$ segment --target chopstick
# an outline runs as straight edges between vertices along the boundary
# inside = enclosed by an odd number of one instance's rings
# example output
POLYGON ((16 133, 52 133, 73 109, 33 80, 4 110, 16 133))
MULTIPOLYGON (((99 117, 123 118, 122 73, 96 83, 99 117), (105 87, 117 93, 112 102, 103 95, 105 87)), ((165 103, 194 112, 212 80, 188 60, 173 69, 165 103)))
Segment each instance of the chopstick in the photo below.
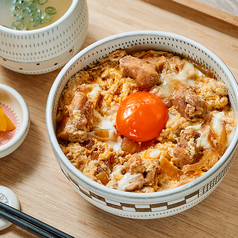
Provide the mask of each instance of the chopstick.
POLYGON ((30 232, 39 237, 46 238, 73 238, 73 236, 71 236, 35 218, 16 209, 4 203, 0 202, 0 217, 1 217, 18 226, 30 232))

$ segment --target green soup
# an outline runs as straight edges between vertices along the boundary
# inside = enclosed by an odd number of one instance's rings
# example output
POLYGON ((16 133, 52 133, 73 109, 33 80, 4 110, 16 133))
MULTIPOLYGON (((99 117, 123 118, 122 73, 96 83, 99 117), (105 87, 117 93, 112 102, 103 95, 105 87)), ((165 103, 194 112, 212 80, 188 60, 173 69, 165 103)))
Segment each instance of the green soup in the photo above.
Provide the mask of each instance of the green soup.
POLYGON ((63 16, 69 8, 72 3, 72 0, 0 0, 0 25, 9 28, 16 30, 32 30, 41 28, 53 23, 63 16))

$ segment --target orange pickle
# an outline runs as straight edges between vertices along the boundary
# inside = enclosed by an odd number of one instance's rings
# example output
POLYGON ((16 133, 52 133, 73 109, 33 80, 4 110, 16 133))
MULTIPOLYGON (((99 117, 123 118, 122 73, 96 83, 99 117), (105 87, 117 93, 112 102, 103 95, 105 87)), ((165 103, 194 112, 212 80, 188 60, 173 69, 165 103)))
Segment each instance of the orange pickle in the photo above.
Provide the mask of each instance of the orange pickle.
POLYGON ((4 111, 1 107, 0 109, 0 131, 11 131, 15 129, 15 127, 11 120, 8 117, 4 112, 4 111))

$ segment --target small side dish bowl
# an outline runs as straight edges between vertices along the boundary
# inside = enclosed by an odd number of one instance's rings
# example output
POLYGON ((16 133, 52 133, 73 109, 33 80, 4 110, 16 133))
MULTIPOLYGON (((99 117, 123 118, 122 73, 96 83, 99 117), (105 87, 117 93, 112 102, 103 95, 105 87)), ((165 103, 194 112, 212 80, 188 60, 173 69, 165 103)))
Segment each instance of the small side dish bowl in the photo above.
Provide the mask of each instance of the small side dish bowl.
POLYGON ((30 124, 30 120, 29 111, 26 103, 21 95, 14 89, 4 84, 0 84, 0 106, 4 111, 5 115, 9 118, 14 125, 15 129, 6 133, 0 132, 0 158, 4 157, 15 151, 22 143, 27 135, 29 128, 30 124))
POLYGON ((0 45, 0 64, 7 68, 20 73, 29 74, 40 74, 49 72, 57 69, 61 67, 65 64, 78 52, 84 41, 87 33, 88 25, 88 17, 87 0, 72 0, 72 4, 66 13, 57 21, 45 27, 39 29, 24 31, 10 29, 0 25, 0 36, 1 40, 0 45))
POLYGON ((218 80, 224 82, 227 88, 231 105, 236 117, 238 114, 238 85, 234 77, 228 68, 218 56, 202 45, 190 39, 176 34, 157 31, 136 31, 115 35, 101 40, 89 46, 80 52, 72 59, 66 65, 59 74, 54 83, 49 94, 46 110, 46 122, 48 134, 55 156, 63 173, 69 181, 72 186, 77 190, 79 194, 91 203, 105 211, 119 216, 131 218, 144 219, 160 218, 176 214, 192 207, 200 202, 208 196, 219 184, 229 169, 237 152, 238 132, 237 127, 233 139, 225 153, 217 163, 212 168, 195 180, 179 187, 165 191, 150 193, 135 193, 115 190, 99 184, 87 177, 74 167, 64 154, 60 147, 56 137, 56 117, 59 98, 68 80, 80 70, 91 64, 95 64, 100 59, 107 56, 117 49, 126 49, 130 51, 149 50, 151 49, 171 52, 175 54, 180 54, 185 53, 208 69, 213 72, 218 80))

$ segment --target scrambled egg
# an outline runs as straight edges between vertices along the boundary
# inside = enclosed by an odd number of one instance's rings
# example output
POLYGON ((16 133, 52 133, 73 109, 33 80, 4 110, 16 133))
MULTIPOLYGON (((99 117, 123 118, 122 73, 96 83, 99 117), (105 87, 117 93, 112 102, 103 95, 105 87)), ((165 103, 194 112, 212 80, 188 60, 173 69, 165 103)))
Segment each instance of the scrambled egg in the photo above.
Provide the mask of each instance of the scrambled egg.
POLYGON ((117 50, 94 65, 90 65, 87 69, 80 71, 69 80, 59 100, 57 119, 57 136, 62 150, 71 163, 84 174, 93 180, 108 187, 122 191, 141 192, 154 192, 171 189, 187 183, 197 178, 208 171, 222 156, 231 142, 236 126, 236 119, 229 103, 228 91, 224 83, 217 81, 212 73, 197 63, 196 64, 188 57, 176 56, 168 52, 150 51, 135 52, 129 55, 123 50, 117 50), (130 95, 139 91, 146 91, 158 96, 166 106, 169 114, 169 118, 165 127, 159 135, 151 141, 141 142, 135 142, 118 133, 115 122, 117 111, 121 103, 130 95))

